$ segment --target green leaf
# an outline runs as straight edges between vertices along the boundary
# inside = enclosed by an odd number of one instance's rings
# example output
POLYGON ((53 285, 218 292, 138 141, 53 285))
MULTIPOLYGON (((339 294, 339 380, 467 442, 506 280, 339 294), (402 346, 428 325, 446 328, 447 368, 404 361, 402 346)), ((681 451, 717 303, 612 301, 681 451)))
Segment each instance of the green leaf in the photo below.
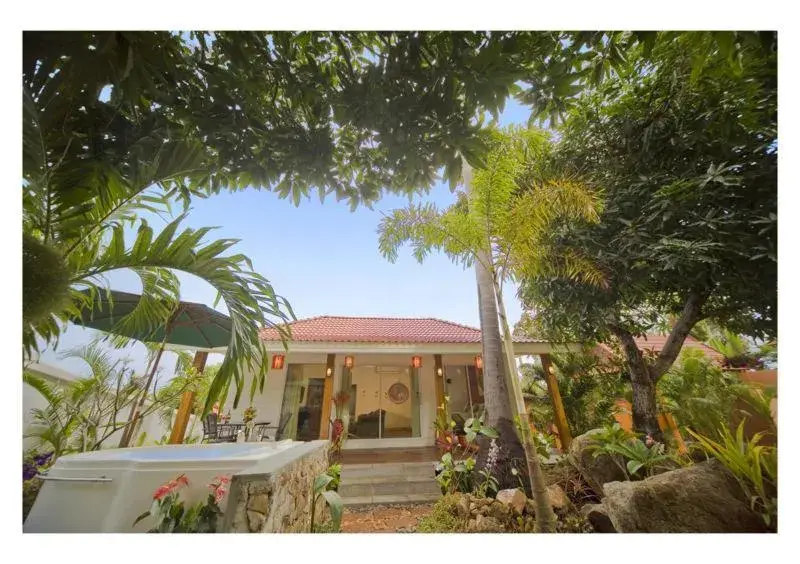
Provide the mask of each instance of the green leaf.
POLYGON ((319 494, 321 492, 333 481, 333 477, 327 474, 319 474, 315 479, 312 490, 315 494, 319 494))
POLYGON ((344 509, 344 507, 342 499, 337 492, 328 490, 320 492, 325 499, 330 511, 332 523, 334 530, 339 530, 344 509))

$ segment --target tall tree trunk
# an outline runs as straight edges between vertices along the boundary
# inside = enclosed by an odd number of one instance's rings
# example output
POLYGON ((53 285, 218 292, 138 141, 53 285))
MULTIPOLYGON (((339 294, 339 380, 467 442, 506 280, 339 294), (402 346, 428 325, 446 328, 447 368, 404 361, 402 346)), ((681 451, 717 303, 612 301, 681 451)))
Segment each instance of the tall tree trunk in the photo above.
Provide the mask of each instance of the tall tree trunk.
MULTIPOLYGON (((526 483, 521 476, 516 477, 510 472, 512 465, 519 471, 527 470, 530 492, 525 492, 533 497, 536 505, 536 531, 553 532, 555 527, 555 517, 549 504, 543 477, 534 449, 526 449, 520 441, 514 423, 514 416, 519 414, 516 405, 515 386, 512 371, 515 365, 513 359, 513 348, 505 347, 506 353, 511 353, 512 361, 510 365, 504 356, 500 331, 497 299, 493 274, 486 265, 493 264, 487 242, 487 248, 478 253, 476 264, 476 276, 478 295, 484 371, 485 424, 496 429, 499 435, 497 441, 500 451, 497 468, 507 471, 495 473, 500 489, 517 487, 526 483), (526 467, 519 468, 523 461, 526 467)), ((479 449, 476 462, 476 470, 485 468, 490 445, 488 438, 482 437, 478 440, 479 449)), ((464 179, 468 194, 471 195, 471 168, 464 163, 464 179)), ((531 441, 525 441, 527 447, 533 446, 531 441)))
MULTIPOLYGON (((496 429, 499 435, 497 443, 500 448, 499 470, 504 468, 507 470, 496 475, 501 489, 519 487, 520 481, 510 471, 512 465, 517 465, 525 460, 525 451, 519 439, 513 422, 515 413, 512 403, 513 390, 509 387, 498 322, 498 314, 490 271, 479 261, 475 266, 476 272, 482 344, 485 409, 485 424, 496 429)), ((476 462, 476 470, 484 469, 490 445, 488 439, 481 437, 478 441, 479 449, 476 462)), ((481 253, 480 261, 489 259, 485 253, 481 253)))
POLYGON ((516 357, 514 352, 513 337, 506 314, 501 286, 496 275, 493 280, 503 334, 507 368, 512 384, 512 389, 516 402, 516 414, 520 423, 523 445, 525 453, 532 494, 534 500, 536 517, 535 524, 535 531, 547 533, 555 532, 556 522, 556 517, 547 494, 547 488, 538 455, 535 448, 524 402, 516 364, 516 357))

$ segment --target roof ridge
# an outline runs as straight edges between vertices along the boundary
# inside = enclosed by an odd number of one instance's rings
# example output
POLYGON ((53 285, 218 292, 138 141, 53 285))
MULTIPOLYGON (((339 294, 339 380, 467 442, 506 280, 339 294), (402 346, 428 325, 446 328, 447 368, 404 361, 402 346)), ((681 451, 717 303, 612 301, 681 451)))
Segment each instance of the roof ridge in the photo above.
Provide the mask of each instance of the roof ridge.
POLYGON ((428 317, 427 319, 433 320, 463 328, 471 330, 481 332, 480 328, 478 328, 459 323, 438 318, 434 317, 428 317))
POLYGON ((295 322, 324 318, 333 319, 354 319, 377 320, 433 320, 474 330, 478 330, 477 328, 446 320, 439 318, 427 316, 410 317, 402 316, 396 316, 380 315, 374 316, 360 315, 320 315, 312 317, 299 319, 295 322))

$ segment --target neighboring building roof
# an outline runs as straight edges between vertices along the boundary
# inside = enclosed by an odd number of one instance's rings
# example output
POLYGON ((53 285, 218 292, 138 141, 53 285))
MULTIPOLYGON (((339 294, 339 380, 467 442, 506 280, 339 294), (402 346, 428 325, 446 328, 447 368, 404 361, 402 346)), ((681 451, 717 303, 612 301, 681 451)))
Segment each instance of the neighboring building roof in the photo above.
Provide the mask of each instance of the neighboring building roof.
MULTIPOLYGON (((641 351, 649 350, 658 353, 662 350, 668 337, 664 335, 649 334, 641 337, 635 337, 636 344, 641 351)), ((681 350, 690 349, 697 349, 703 352, 705 356, 714 361, 720 363, 724 360, 724 356, 712 348, 688 335, 681 350)), ((599 346, 607 352, 611 349, 602 344, 599 346)))
MULTIPOLYGON (((308 342, 351 342, 374 343, 481 343, 481 334, 480 329, 434 318, 345 317, 341 316, 318 316, 289 323, 293 341, 308 342)), ((260 334, 263 341, 275 341, 280 340, 277 330, 270 328, 263 328, 260 334)), ((515 342, 544 342, 530 339, 515 339, 515 342)))

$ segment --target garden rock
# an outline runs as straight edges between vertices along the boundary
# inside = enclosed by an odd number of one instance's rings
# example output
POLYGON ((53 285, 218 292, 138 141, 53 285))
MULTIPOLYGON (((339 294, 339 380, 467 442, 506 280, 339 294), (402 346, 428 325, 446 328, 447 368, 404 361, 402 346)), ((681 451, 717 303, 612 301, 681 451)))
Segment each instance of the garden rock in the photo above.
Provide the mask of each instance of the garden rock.
POLYGON ((631 533, 648 532, 669 533, 674 532, 723 533, 766 532, 766 527, 761 517, 751 510, 734 478, 724 467, 714 461, 710 461, 671 471, 636 482, 608 482, 603 488, 604 497, 602 505, 615 529, 619 532, 631 533))
POLYGON ((626 475, 610 456, 602 455, 595 458, 593 449, 590 447, 593 440, 592 436, 602 430, 595 429, 573 439, 569 449, 568 461, 576 468, 587 483, 598 495, 602 495, 604 483, 626 480, 626 475))
POLYGON ((551 506, 556 513, 567 511, 572 505, 564 490, 557 484, 549 485, 546 491, 551 506))
POLYGON ((501 521, 491 516, 486 516, 478 514, 475 520, 469 522, 467 528, 467 532, 486 533, 500 533, 505 532, 505 528, 501 521))
POLYGON ((469 518, 471 511, 472 507, 474 507, 474 504, 470 502, 469 498, 464 495, 460 495, 456 503, 457 516, 461 518, 465 519, 469 518))
POLYGON ((511 507, 506 505, 501 502, 495 500, 492 503, 485 507, 485 514, 489 516, 493 517, 503 523, 507 522, 510 520, 512 513, 511 507))
POLYGON ((606 511, 604 506, 601 504, 586 504, 581 509, 581 513, 592 526, 596 533, 615 533, 617 532, 606 511))
POLYGON ((524 493, 518 489, 506 489, 498 492, 496 496, 496 500, 511 509, 516 513, 522 515, 527 499, 524 493))

